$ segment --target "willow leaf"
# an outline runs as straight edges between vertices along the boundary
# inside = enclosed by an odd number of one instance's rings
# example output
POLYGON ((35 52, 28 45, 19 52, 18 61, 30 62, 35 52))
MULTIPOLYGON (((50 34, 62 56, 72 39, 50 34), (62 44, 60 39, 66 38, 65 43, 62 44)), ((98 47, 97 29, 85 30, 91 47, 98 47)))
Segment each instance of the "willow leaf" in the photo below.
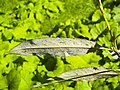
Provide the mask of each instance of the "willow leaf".
POLYGON ((69 71, 64 73, 57 77, 55 77, 55 80, 59 80, 57 81, 62 80, 69 80, 78 81, 79 80, 84 81, 88 81, 95 80, 101 78, 108 78, 113 76, 117 76, 119 74, 115 71, 110 69, 101 68, 87 67, 86 68, 82 68, 69 71))
MULTIPOLYGON (((53 78, 49 78, 48 80, 55 80, 52 82, 42 84, 44 85, 47 86, 45 85, 50 85, 56 83, 67 81, 89 81, 96 80, 102 78, 108 78, 116 76, 120 75, 119 74, 120 70, 117 69, 117 70, 108 69, 102 68, 88 67, 83 68, 77 69, 62 73, 62 74, 58 76, 53 78)), ((32 87, 41 87, 41 85, 37 84, 39 85, 35 85, 32 87)))
POLYGON ((50 54, 48 55, 59 56, 64 56, 65 54, 70 55, 78 55, 87 53, 89 49, 94 47, 95 43, 95 42, 83 39, 79 39, 63 38, 42 38, 38 39, 35 39, 27 41, 24 42, 13 48, 10 52, 11 53, 25 55, 31 55, 36 54, 40 56, 42 55, 46 55, 50 54))

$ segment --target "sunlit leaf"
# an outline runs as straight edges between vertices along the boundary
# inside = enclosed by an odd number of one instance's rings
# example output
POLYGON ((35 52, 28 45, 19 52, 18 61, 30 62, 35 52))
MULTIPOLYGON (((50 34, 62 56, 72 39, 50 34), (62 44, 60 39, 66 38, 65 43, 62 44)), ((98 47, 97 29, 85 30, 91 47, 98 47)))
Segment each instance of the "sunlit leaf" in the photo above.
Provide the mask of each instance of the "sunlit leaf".
MULTIPOLYGON (((51 80, 55 80, 55 81, 48 83, 44 83, 44 85, 48 85, 61 82, 68 81, 90 81, 99 79, 104 78, 108 78, 118 76, 119 74, 115 71, 111 69, 99 68, 91 67, 87 67, 85 68, 81 68, 77 69, 62 73, 62 74, 56 77, 48 79, 51 80)), ((32 87, 40 87, 40 85, 35 85, 32 87)))
POLYGON ((39 39, 36 39, 28 41, 26 41, 20 44, 11 50, 10 53, 20 54, 25 55, 29 55, 36 54, 41 56, 42 55, 46 55, 48 54, 54 56, 54 55, 57 56, 61 56, 74 55, 78 55, 87 53, 87 52, 90 48, 94 47, 95 43, 91 41, 83 39, 78 39, 62 38, 43 38, 39 39))
POLYGON ((88 68, 82 68, 69 71, 64 73, 59 76, 58 75, 55 79, 59 81, 60 80, 68 80, 79 81, 77 80, 88 81, 95 80, 101 78, 108 78, 113 76, 117 76, 119 74, 113 71, 108 69, 100 68, 86 67, 88 68))
POLYGON ((92 17, 92 21, 95 22, 99 20, 100 20, 100 19, 102 15, 100 11, 101 10, 97 10, 97 12, 96 10, 92 17))

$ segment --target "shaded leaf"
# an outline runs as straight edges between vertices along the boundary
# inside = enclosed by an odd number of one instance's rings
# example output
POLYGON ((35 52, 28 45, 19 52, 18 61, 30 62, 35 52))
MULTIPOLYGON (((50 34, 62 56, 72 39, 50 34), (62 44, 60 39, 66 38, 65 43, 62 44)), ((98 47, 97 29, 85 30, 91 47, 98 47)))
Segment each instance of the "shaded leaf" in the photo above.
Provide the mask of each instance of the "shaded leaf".
POLYGON ((14 70, 11 70, 7 77, 8 82, 9 86, 8 85, 9 90, 17 90, 21 81, 21 77, 18 70, 12 69, 14 70))
POLYGON ((8 86, 7 83, 7 79, 3 76, 0 74, 0 89, 3 90, 4 89, 5 90, 6 87, 6 90, 8 86))

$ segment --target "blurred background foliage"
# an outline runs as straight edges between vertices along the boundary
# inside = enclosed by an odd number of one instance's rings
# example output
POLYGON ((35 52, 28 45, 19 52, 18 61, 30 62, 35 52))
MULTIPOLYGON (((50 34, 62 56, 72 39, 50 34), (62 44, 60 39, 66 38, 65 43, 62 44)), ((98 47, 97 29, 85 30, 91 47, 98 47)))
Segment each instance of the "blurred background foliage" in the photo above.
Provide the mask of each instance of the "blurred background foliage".
MULTIPOLYGON (((103 46, 109 48, 113 47, 113 42, 105 21, 101 12, 99 8, 99 0, 0 0, 0 89, 5 90, 45 90, 43 89, 50 90, 120 90, 119 76, 114 78, 104 79, 88 82, 66 82, 58 83, 51 85, 47 86, 43 86, 39 88, 31 88, 35 84, 41 84, 49 82, 46 78, 56 76, 66 71, 78 68, 86 67, 90 66, 110 68, 114 69, 119 68, 120 64, 119 59, 113 59, 111 55, 105 50, 102 51, 100 50, 80 56, 74 56, 66 57, 66 60, 64 60, 60 57, 51 57, 43 56, 39 57, 35 56, 23 56, 10 54, 6 56, 5 55, 9 50, 23 41, 38 38, 52 37, 54 38, 58 37, 63 38, 83 38, 95 41, 98 45, 103 46)), ((111 27, 111 32, 114 37, 120 34, 120 0, 102 0, 103 6, 106 13, 107 20, 108 20, 111 27)), ((120 46, 120 36, 117 39, 117 43, 118 49, 120 46)))

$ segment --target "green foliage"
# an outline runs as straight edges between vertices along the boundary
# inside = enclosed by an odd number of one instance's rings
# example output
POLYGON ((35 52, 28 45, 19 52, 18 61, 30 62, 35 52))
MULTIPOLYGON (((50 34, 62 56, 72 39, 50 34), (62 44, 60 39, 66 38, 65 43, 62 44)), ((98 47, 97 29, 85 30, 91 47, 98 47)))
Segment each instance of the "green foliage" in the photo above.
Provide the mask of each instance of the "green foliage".
MULTIPOLYGON (((6 55, 9 50, 18 44, 23 41, 37 38, 52 37, 57 37, 80 38, 85 38, 90 40, 94 40, 98 45, 109 48, 113 47, 113 43, 111 35, 112 34, 115 37, 120 34, 120 9, 119 0, 103 0, 104 9, 107 18, 111 27, 111 33, 108 31, 107 26, 102 14, 99 9, 99 5, 98 0, 0 0, 0 89, 3 90, 31 90, 29 89, 36 90, 94 90, 120 90, 119 76, 117 77, 106 79, 102 79, 94 81, 88 82, 80 82, 82 81, 74 82, 66 82, 56 83, 51 85, 45 86, 42 84, 50 82, 47 78, 56 76, 62 73, 73 69, 91 66, 99 67, 98 66, 107 68, 118 69, 120 64, 118 60, 114 60, 110 54, 105 50, 103 51, 99 50, 85 55, 77 56, 68 56, 64 60, 60 57, 55 57, 43 56, 39 57, 35 56, 22 56, 10 54, 6 55), (41 84, 41 88, 33 88, 33 84, 41 84)), ((120 36, 117 39, 117 45, 120 49, 120 36)))

